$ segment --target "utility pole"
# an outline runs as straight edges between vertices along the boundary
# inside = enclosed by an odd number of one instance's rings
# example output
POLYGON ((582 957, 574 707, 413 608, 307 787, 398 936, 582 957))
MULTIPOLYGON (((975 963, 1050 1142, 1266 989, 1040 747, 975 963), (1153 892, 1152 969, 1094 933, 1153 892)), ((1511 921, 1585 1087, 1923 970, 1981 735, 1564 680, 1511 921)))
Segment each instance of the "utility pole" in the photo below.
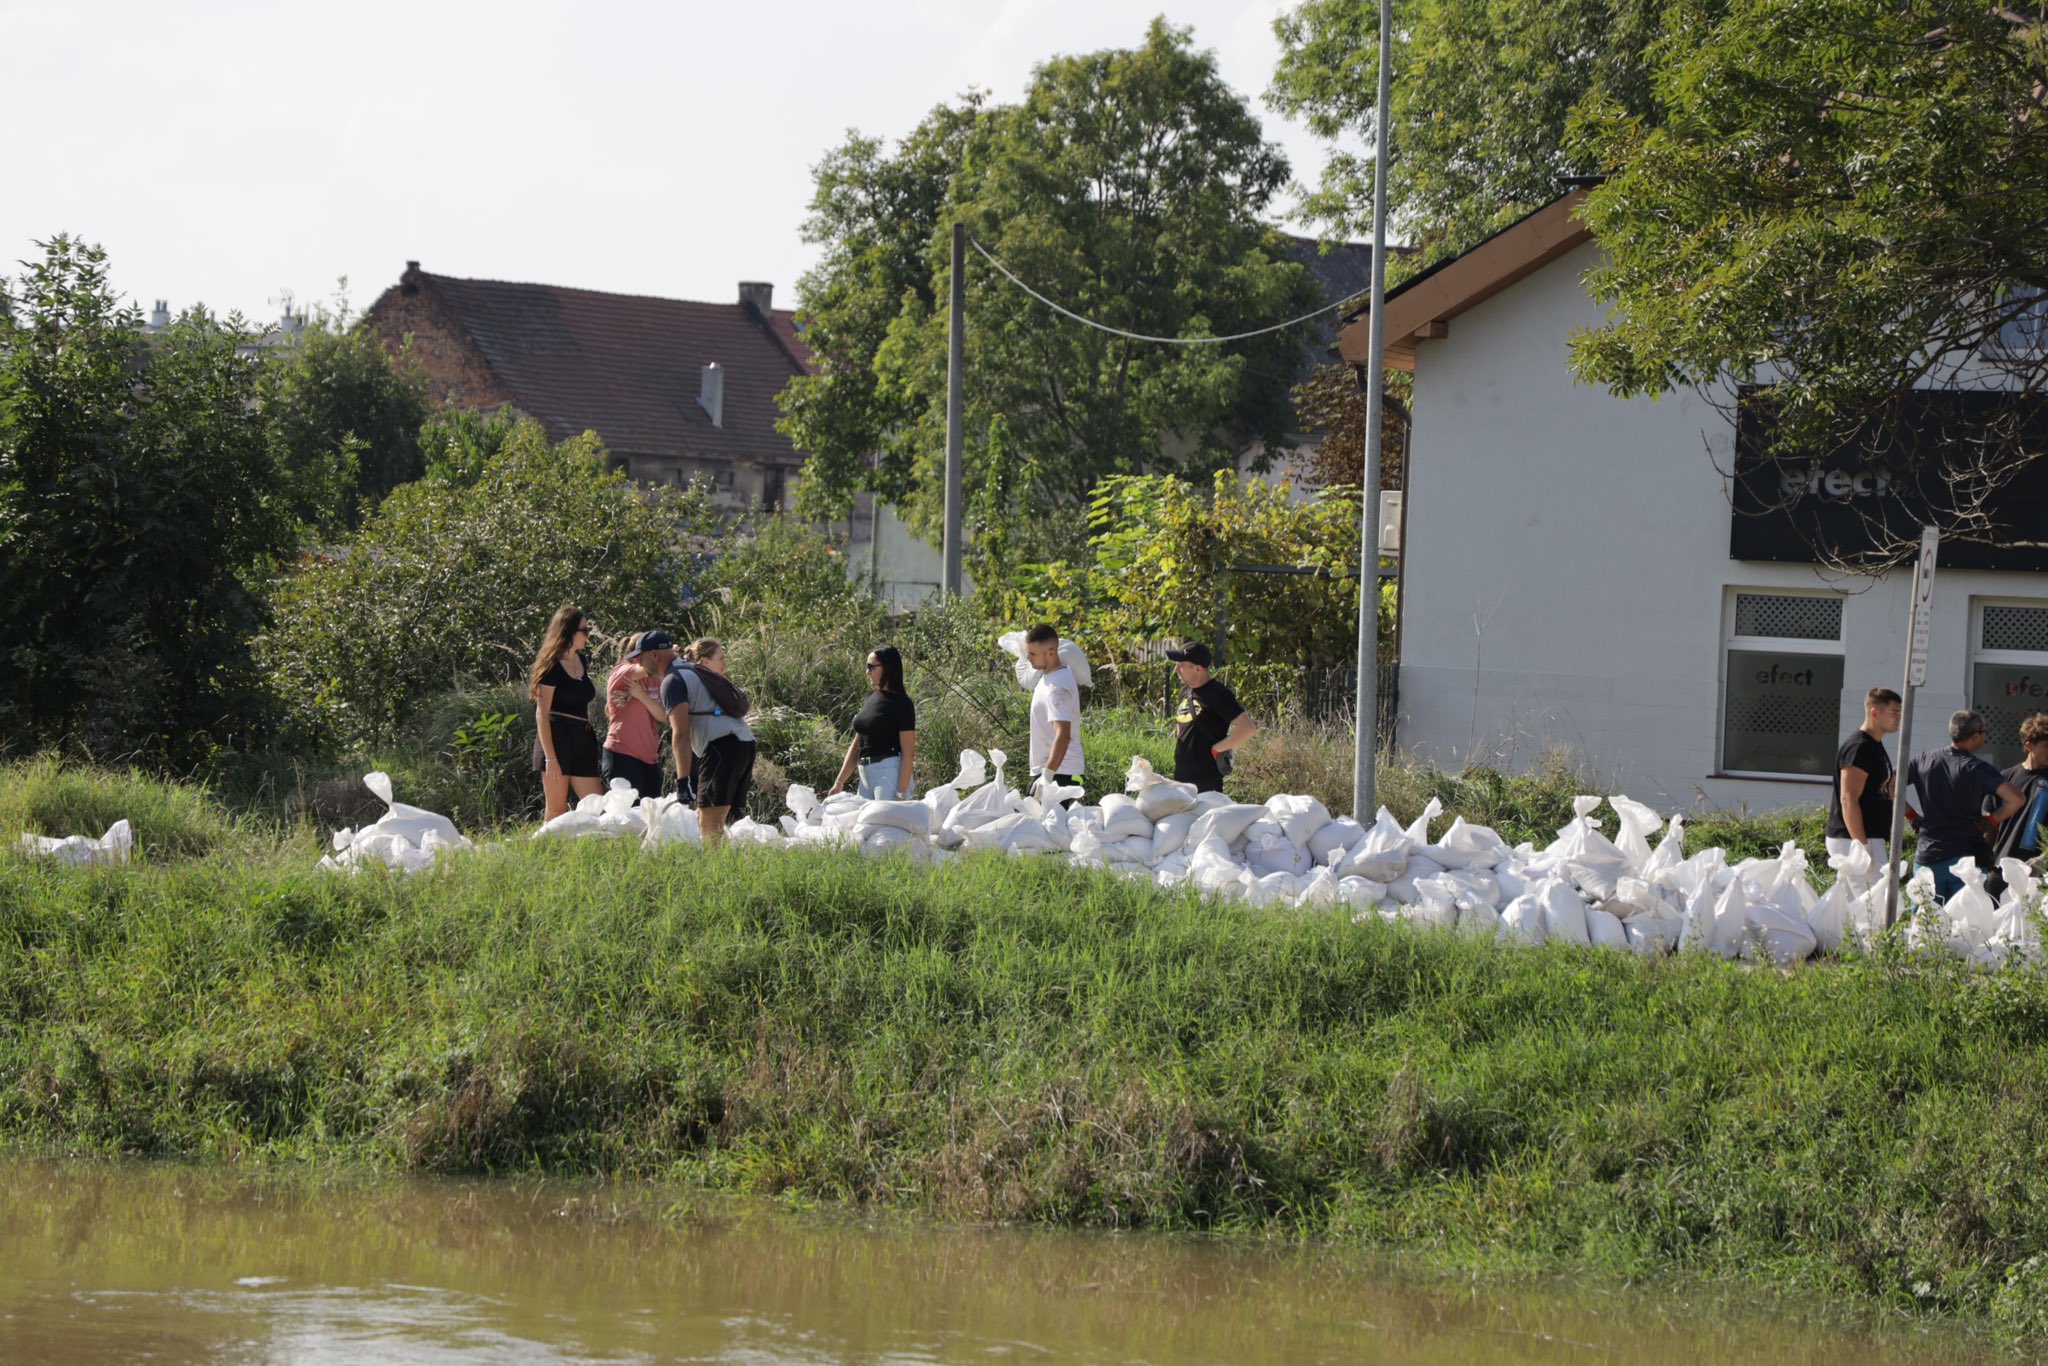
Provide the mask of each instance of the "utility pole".
POLYGON ((1362 491, 1353 818, 1365 825, 1372 821, 1376 796, 1377 718, 1377 640, 1379 505, 1384 388, 1384 324, 1387 176, 1389 148, 1391 61, 1391 0, 1379 0, 1379 64, 1376 115, 1376 151, 1370 304, 1365 463, 1362 491))
POLYGON ((942 590, 947 596, 959 597, 963 587, 963 478, 964 390, 965 224, 956 221, 952 228, 948 342, 948 392, 945 469, 942 590))

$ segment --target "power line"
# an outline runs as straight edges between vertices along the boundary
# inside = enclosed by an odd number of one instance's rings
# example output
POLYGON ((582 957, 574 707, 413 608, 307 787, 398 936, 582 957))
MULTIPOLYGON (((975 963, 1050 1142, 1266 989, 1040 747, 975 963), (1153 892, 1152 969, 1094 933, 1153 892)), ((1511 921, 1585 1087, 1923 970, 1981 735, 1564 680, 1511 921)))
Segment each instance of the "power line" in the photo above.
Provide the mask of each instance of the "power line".
POLYGON ((1029 296, 1070 320, 1109 334, 1132 340, 1171 345, 1202 345, 1219 344, 1256 337, 1284 330, 1343 309, 1348 301, 1339 301, 1287 321, 1251 331, 1216 337, 1166 337, 1135 333, 1082 316, 1047 297, 1027 284, 977 240, 969 238, 975 249, 1006 278, 1029 296))

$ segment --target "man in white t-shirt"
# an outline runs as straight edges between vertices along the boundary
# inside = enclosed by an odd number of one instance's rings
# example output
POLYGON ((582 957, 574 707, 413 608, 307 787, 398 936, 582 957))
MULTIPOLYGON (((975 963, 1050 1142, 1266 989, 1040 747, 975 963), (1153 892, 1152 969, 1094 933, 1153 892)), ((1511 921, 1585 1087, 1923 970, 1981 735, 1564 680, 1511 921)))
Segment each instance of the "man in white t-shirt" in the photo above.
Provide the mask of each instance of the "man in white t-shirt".
POLYGON ((1029 762, 1034 788, 1048 775, 1055 775, 1062 786, 1082 786, 1084 757, 1080 734, 1080 713, 1077 680, 1059 657, 1059 634, 1053 626, 1040 624, 1025 634, 1026 661, 1042 673, 1032 692, 1029 714, 1029 762))

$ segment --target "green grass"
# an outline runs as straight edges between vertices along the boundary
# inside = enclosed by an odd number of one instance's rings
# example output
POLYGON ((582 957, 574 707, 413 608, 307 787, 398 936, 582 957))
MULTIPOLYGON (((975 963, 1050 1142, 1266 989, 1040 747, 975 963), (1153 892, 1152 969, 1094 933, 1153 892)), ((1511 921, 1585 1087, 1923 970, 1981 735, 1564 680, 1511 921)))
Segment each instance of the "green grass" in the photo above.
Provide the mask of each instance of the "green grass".
POLYGON ((940 868, 814 852, 662 850, 593 841, 486 849, 419 878, 319 875, 305 846, 282 836, 265 851, 80 870, 0 857, 0 1145, 38 1151, 139 1153, 236 1164, 355 1163, 418 1171, 595 1171, 666 1176, 714 1189, 907 1208, 955 1218, 1239 1232, 1393 1245, 1448 1266, 1750 1277, 1904 1309, 2048 1332, 2048 979, 1879 954, 1781 974, 1690 955, 1651 961, 1597 950, 1518 949, 1311 912, 1251 911, 1035 860, 971 859, 940 868))

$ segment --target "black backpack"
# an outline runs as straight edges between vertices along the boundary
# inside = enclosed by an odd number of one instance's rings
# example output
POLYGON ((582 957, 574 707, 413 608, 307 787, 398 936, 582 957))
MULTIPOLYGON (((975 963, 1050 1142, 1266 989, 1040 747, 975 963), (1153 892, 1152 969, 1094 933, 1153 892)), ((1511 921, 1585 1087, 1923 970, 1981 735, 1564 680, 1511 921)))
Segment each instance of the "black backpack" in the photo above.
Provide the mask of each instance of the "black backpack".
POLYGON ((677 670, 688 670, 694 673, 709 694, 714 704, 713 714, 729 716, 736 720, 744 719, 751 705, 747 696, 724 676, 692 662, 678 659, 671 666, 677 670))

